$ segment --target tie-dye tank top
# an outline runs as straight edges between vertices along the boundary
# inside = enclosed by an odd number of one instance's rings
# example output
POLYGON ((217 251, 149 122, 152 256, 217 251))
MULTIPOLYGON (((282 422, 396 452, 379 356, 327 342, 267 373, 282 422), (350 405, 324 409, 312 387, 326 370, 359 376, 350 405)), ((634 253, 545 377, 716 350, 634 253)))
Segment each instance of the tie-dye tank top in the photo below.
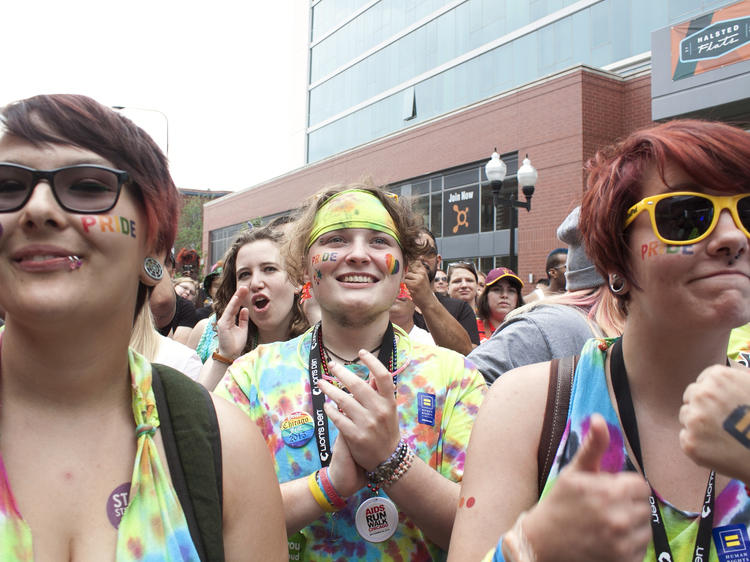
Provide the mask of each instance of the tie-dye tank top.
MULTIPOLYGON (((199 561, 199 557, 192 541, 185 517, 174 489, 161 461, 153 435, 159 426, 159 419, 151 386, 151 364, 142 356, 129 349, 129 363, 131 375, 132 403, 137 449, 131 480, 128 504, 123 514, 118 528, 115 558, 117 562, 131 562, 148 560, 171 561, 199 561)), ((33 560, 33 544, 31 530, 23 519, 11 490, 5 466, 0 454, 0 560, 25 562, 33 560)))
POLYGON ((204 364, 218 347, 218 335, 216 329, 216 313, 209 315, 207 323, 196 348, 196 352, 204 364))
MULTIPOLYGON (((570 462, 588 432, 592 413, 600 413, 607 420, 610 436, 609 447, 602 460, 602 469, 612 473, 634 469, 625 446, 624 431, 620 424, 608 390, 605 368, 606 350, 615 339, 591 339, 584 346, 576 372, 571 395, 567 424, 551 471, 542 494, 543 498, 554 485, 562 468, 570 462)), ((744 484, 736 480, 732 480, 716 495, 713 526, 713 544, 710 555, 704 562, 716 562, 728 560, 750 560, 747 527, 750 522, 750 499, 744 484)), ((700 514, 679 510, 659 495, 656 491, 674 562, 692 560, 700 514)), ((655 561, 653 540, 649 545, 644 561, 655 561)), ((499 544, 492 559, 496 562, 503 560, 499 544)))

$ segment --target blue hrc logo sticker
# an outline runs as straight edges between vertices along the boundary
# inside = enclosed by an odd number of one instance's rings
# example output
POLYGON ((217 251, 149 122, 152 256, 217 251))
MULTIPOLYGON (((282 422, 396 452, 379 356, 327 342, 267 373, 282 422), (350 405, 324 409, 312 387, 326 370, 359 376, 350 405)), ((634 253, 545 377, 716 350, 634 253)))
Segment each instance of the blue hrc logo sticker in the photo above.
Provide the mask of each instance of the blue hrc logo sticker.
POLYGON ((427 393, 419 392, 417 396, 418 408, 418 423, 427 425, 434 426, 435 422, 435 395, 427 393))
POLYGON ((748 549, 748 537, 746 525, 738 524, 714 528, 712 532, 718 558, 722 562, 750 562, 750 552, 748 549))

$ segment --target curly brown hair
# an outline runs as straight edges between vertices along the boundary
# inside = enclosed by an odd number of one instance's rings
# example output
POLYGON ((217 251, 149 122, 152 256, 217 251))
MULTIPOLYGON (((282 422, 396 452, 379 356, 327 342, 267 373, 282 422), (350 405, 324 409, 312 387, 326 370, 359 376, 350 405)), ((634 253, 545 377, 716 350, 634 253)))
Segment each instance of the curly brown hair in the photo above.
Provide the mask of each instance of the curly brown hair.
MULTIPOLYGON (((221 317, 237 288, 236 278, 237 266, 236 261, 239 250, 247 244, 261 240, 268 240, 279 246, 283 246, 284 236, 281 232, 269 227, 262 227, 242 231, 233 242, 223 258, 224 264, 220 283, 213 306, 217 319, 221 317)), ((299 299, 299 293, 295 292, 294 300, 292 306, 292 316, 288 331, 288 338, 293 338, 305 332, 309 326, 308 322, 302 310, 299 299)), ((258 328, 249 318, 248 323, 248 337, 243 354, 252 350, 258 341, 258 328)))
POLYGON ((343 191, 354 189, 364 190, 373 194, 383 205, 395 223, 407 268, 410 261, 416 259, 426 251, 425 246, 418 241, 423 226, 421 217, 417 216, 400 198, 395 197, 380 186, 375 186, 371 181, 365 181, 325 188, 307 200, 300 210, 284 247, 287 269, 292 279, 299 284, 303 283, 305 278, 305 263, 308 252, 307 248, 315 217, 319 209, 333 196, 343 191))

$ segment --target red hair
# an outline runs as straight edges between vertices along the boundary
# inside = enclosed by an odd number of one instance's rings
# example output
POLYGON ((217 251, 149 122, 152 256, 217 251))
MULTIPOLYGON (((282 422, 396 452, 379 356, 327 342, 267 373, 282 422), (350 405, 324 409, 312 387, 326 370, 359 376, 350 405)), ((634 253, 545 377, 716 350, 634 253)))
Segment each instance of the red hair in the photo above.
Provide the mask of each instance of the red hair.
POLYGON ((148 134, 122 115, 86 96, 79 95, 57 94, 36 96, 10 104, 0 111, 0 123, 6 132, 38 146, 46 144, 66 144, 89 150, 105 158, 118 168, 129 173, 130 180, 127 184, 144 213, 146 220, 147 242, 155 245, 156 255, 160 256, 173 245, 177 230, 178 204, 178 191, 169 173, 167 159, 158 146, 148 134))
MULTIPOLYGON (((739 128, 722 123, 696 120, 675 120, 634 132, 622 141, 599 151, 585 164, 588 174, 586 191, 583 197, 579 227, 586 244, 587 254, 604 278, 615 272, 633 286, 638 287, 631 274, 629 242, 624 227, 626 211, 643 197, 642 179, 648 167, 654 164, 663 182, 665 167, 668 163, 679 166, 698 184, 721 192, 734 193, 750 191, 750 134, 739 128)), ((626 296, 619 298, 623 306, 626 296)))

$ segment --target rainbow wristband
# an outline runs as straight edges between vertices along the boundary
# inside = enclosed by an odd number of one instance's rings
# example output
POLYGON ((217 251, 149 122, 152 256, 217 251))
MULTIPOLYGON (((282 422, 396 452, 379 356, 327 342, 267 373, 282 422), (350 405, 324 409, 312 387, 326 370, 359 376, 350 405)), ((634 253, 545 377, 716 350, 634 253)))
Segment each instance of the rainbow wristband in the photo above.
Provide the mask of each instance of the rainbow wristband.
POLYGON ((318 475, 324 491, 331 504, 338 510, 343 509, 346 505, 346 500, 340 496, 331 482, 328 475, 328 467, 325 467, 318 472, 318 475))
POLYGON ((315 500, 322 509, 327 512, 333 512, 337 510, 326 498, 321 487, 318 485, 318 471, 309 475, 308 480, 308 486, 315 500))

